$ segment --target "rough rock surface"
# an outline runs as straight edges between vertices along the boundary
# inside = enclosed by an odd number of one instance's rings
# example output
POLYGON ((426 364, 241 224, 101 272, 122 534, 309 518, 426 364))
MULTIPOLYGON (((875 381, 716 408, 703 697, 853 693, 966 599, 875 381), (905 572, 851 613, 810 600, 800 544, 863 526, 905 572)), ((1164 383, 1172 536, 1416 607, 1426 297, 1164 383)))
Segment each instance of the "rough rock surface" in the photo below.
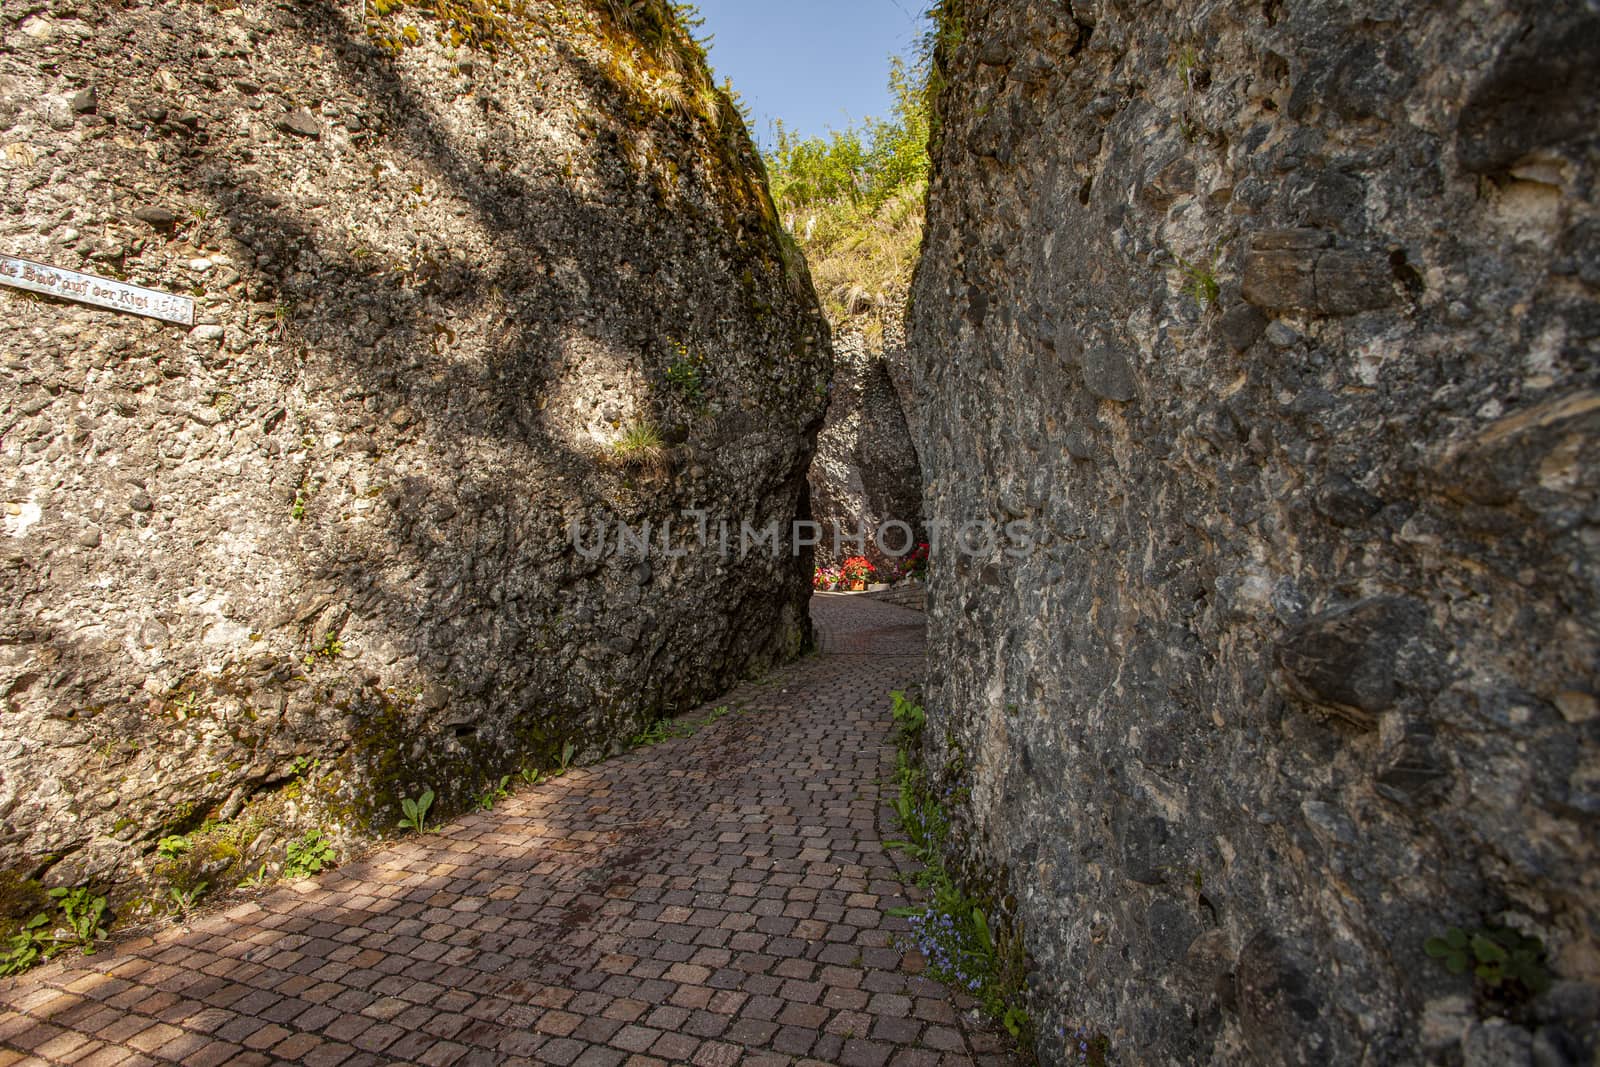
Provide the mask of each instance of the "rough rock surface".
POLYGON ((887 350, 874 346, 859 332, 837 336, 833 344, 835 361, 829 407, 808 477, 812 515, 822 530, 815 556, 820 563, 836 564, 845 557, 863 553, 882 573, 922 538, 921 507, 921 472, 894 372, 897 359, 903 360, 903 334, 892 330, 887 350))
POLYGON ((211 880, 278 856, 291 826, 354 834, 394 821, 397 797, 431 785, 449 810, 521 764, 550 765, 569 741, 578 760, 601 754, 663 710, 686 707, 805 645, 809 563, 757 551, 744 560, 698 551, 694 518, 677 520, 678 557, 580 554, 568 523, 660 522, 690 508, 733 522, 789 524, 798 510, 829 376, 828 335, 802 265, 786 257, 757 159, 733 106, 711 84, 699 56, 659 23, 660 4, 503 4, 498 55, 460 41, 483 26, 442 23, 410 4, 368 27, 350 18, 363 4, 137 2, 10 4, 0 14, 0 239, 12 254, 199 297, 199 325, 184 328, 6 292, 0 394, 0 868, 58 885, 164 879, 153 842, 220 818, 253 830, 186 873, 211 880), (611 444, 637 422, 654 423, 671 455, 623 462, 611 444), (699 390, 677 389, 666 372, 683 349, 703 358, 699 390))
POLYGON ((936 551, 930 581, 930 733, 944 774, 965 776, 977 852, 1008 874, 1034 958, 1044 1059, 1072 1063, 1061 1030, 1104 1033, 1121 1063, 1592 1063, 1600 996, 1600 602, 1600 366, 1600 219, 1595 215, 1600 16, 1583 3, 1151 5, 974 0, 949 5, 927 239, 914 291, 911 341, 929 522, 1028 521, 1039 537, 1017 556, 936 551), (1424 954, 1428 935, 1506 922, 1544 938, 1555 988, 1516 1008, 1424 954))

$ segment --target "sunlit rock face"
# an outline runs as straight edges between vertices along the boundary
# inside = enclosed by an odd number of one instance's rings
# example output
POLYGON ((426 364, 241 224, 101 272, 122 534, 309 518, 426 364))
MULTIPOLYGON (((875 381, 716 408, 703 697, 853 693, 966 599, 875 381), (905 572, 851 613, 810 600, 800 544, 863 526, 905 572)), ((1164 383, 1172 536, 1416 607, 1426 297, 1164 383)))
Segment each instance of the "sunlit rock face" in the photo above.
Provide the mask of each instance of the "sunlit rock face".
POLYGON ((239 828, 209 885, 281 855, 284 835, 311 825, 350 836, 395 819, 398 797, 431 786, 450 810, 518 767, 600 756, 660 711, 686 707, 805 645, 809 560, 718 549, 717 524, 787 527, 798 511, 830 374, 827 333, 802 263, 783 248, 758 161, 735 110, 655 3, 619 5, 533 2, 511 19, 440 24, 409 4, 369 24, 351 20, 362 4, 89 3, 13 6, 0 13, 0 222, 5 253, 195 297, 195 329, 7 292, 0 342, 0 499, 0 868, 55 884, 162 885, 156 839, 222 819, 239 828), (653 525, 651 558, 614 552, 616 522, 653 525), (574 547, 571 525, 612 535, 600 556, 574 547))
POLYGON ((1600 18, 1584 3, 1149 5, 975 0, 950 5, 926 243, 912 302, 913 413, 931 523, 1025 522, 1033 533, 1022 553, 936 551, 930 582, 929 731, 979 857, 1006 869, 1033 956, 1042 1054, 1049 1063, 1079 1062, 1075 1030, 1108 1037, 1119 1064, 1590 1063, 1595 1049, 1600 791, 1597 580, 1600 429, 1600 226, 1595 207, 1600 18), (1553 987, 1542 994, 1453 973, 1423 949, 1429 936, 1508 925, 1544 940, 1553 987))

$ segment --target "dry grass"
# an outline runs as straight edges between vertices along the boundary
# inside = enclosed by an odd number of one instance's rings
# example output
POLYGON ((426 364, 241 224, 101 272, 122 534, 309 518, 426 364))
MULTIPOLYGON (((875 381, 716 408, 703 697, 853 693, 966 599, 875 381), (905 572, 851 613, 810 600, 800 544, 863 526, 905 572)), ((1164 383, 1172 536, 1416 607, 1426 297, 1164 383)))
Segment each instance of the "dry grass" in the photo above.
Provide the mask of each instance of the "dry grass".
POLYGON ((793 234, 805 253, 826 314, 836 331, 859 330, 871 340, 880 340, 885 323, 902 315, 923 232, 925 182, 916 182, 891 196, 877 211, 866 215, 847 208, 798 215, 788 220, 793 234))

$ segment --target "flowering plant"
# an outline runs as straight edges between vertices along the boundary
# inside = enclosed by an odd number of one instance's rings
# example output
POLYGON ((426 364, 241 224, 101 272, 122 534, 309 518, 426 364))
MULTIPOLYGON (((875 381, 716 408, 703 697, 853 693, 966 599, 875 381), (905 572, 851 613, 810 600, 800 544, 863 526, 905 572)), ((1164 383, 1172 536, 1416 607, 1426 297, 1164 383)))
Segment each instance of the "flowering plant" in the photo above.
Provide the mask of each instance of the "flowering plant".
POLYGON ((924 542, 918 544, 914 550, 899 562, 899 569, 901 577, 920 578, 925 576, 928 568, 929 552, 929 544, 924 542))
POLYGON ((813 586, 814 590, 821 590, 825 591, 834 589, 841 581, 841 572, 836 568, 815 567, 814 571, 813 586))
POLYGON ((863 556, 853 556, 844 560, 840 568, 842 578, 846 583, 853 584, 866 581, 877 573, 874 565, 863 556))

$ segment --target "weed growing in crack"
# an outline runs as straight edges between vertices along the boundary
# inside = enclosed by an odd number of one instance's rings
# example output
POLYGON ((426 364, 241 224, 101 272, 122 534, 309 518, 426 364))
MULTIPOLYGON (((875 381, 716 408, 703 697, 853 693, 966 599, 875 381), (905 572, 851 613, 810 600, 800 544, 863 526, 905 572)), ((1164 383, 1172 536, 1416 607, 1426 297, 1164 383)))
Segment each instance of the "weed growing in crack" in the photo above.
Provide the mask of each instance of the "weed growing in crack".
POLYGON ((657 744, 672 739, 692 736, 699 730, 716 722, 733 711, 727 706, 720 706, 707 713, 705 717, 695 720, 660 719, 653 722, 630 740, 631 747, 644 747, 657 744))
POLYGON ((482 793, 476 799, 476 805, 479 810, 488 811, 492 810, 498 801, 509 798, 511 794, 509 789, 510 775, 504 775, 499 778, 498 783, 493 783, 482 793))
POLYGON ((1216 278, 1214 265, 1215 254, 1211 263, 1192 263, 1181 256, 1175 255, 1179 270, 1185 278, 1182 291, 1191 297, 1203 309, 1215 305, 1220 297, 1220 284, 1216 278))
POLYGON ((656 427, 651 423, 644 421, 636 421, 623 428, 621 435, 609 444, 609 455, 612 463, 622 468, 657 473, 665 471, 669 465, 669 451, 656 427))
POLYGON ((172 887, 169 891, 171 902, 169 906, 170 913, 176 917, 186 919, 208 887, 209 883, 202 881, 186 889, 172 887))

